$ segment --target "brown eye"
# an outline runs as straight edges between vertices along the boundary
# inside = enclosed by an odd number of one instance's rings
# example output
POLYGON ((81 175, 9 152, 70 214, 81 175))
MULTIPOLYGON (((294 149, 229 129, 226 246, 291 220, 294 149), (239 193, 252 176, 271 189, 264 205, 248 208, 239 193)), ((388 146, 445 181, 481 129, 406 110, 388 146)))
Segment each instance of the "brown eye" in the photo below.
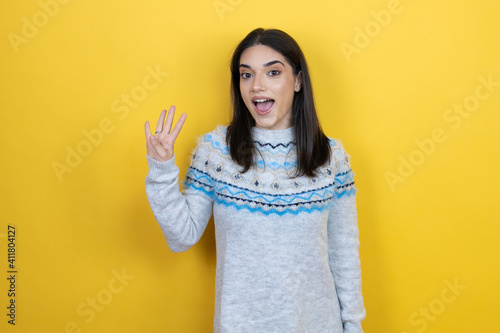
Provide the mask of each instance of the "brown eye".
POLYGON ((244 73, 240 74, 243 79, 247 79, 252 76, 251 75, 250 73, 249 73, 244 73))
POLYGON ((269 73, 270 76, 278 76, 281 72, 278 70, 271 70, 269 73))

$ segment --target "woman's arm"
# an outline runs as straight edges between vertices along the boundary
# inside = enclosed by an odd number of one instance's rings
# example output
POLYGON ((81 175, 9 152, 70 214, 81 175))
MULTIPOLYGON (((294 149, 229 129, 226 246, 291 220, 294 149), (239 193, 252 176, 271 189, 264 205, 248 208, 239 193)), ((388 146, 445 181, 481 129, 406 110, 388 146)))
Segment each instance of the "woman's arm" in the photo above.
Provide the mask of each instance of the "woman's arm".
POLYGON ((357 213, 355 191, 353 175, 347 155, 340 143, 336 143, 332 148, 332 159, 336 164, 336 172, 335 181, 336 191, 330 212, 328 224, 328 245, 330 266, 334 279, 341 311, 341 317, 345 333, 354 333, 363 332, 361 325, 366 313, 364 308, 361 284, 361 273, 359 253, 359 234, 357 222, 357 213))
MULTIPOLYGON (((171 107, 167 116, 167 120, 164 128, 165 110, 161 114, 156 128, 157 134, 155 136, 151 135, 148 122, 146 122, 147 156, 149 171, 145 180, 147 197, 154 215, 160 226, 170 249, 175 252, 186 251, 200 239, 212 214, 212 208, 213 202, 210 190, 212 186, 210 177, 203 179, 205 185, 209 190, 205 193, 186 188, 182 194, 179 190, 178 181, 179 170, 175 163, 173 151, 173 146, 185 120, 185 113, 181 116, 175 127, 171 130, 175 108, 171 107)), ((194 156, 208 154, 200 144, 196 149, 194 156)), ((199 160, 194 158, 190 168, 196 168, 199 160)))

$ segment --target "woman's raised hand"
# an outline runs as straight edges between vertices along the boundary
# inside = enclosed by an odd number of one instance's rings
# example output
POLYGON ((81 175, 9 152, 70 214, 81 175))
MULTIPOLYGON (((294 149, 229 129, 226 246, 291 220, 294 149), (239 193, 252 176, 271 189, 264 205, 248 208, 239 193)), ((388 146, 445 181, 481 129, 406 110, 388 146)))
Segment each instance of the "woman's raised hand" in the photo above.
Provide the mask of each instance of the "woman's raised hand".
POLYGON ((162 111, 158 120, 156 127, 155 135, 152 135, 150 128, 149 121, 146 120, 145 127, 147 155, 160 162, 164 162, 170 160, 174 155, 174 143, 181 130, 186 119, 187 115, 183 113, 173 128, 172 127, 175 111, 175 106, 171 106, 167 114, 166 110, 162 111), (166 122, 164 123, 166 115, 166 122))

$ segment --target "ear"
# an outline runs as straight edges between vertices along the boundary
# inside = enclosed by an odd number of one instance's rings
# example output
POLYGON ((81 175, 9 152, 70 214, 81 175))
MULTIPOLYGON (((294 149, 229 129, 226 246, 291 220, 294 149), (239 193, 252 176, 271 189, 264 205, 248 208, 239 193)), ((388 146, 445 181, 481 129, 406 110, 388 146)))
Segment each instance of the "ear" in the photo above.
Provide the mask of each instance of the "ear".
POLYGON ((299 92, 301 90, 302 84, 302 71, 300 71, 297 75, 295 79, 295 86, 294 90, 295 92, 299 92))

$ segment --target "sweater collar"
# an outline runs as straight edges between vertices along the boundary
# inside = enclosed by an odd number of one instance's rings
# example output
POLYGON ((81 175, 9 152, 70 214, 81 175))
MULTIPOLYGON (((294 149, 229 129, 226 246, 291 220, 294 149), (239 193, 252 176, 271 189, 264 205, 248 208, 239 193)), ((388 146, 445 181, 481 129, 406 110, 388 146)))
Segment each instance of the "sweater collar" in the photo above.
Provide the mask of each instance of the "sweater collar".
POLYGON ((253 140, 258 141, 262 143, 267 143, 276 144, 281 143, 286 144, 290 142, 294 141, 294 126, 286 129, 278 130, 273 130, 265 129, 254 127, 252 127, 252 132, 253 140))

